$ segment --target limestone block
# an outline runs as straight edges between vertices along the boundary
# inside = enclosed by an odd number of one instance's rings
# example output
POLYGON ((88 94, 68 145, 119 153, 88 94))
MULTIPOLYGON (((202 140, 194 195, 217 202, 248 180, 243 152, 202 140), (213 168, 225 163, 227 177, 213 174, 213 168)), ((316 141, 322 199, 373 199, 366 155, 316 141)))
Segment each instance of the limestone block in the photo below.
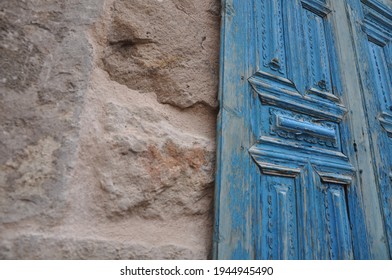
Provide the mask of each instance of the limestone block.
POLYGON ((36 218, 47 224, 56 224, 66 206, 66 182, 72 168, 78 142, 79 118, 92 66, 92 48, 87 39, 87 28, 101 12, 102 1, 65 1, 31 1, 18 1, 6 0, 0 2, 0 59, 2 67, 0 69, 0 148, 0 224, 14 222, 29 218, 36 218))
MULTIPOLYGON (((167 120, 163 105, 151 98, 144 98, 143 94, 129 90, 124 92, 130 100, 145 100, 145 102, 118 102, 122 99, 104 98, 100 101, 93 101, 100 106, 91 105, 86 130, 86 136, 81 136, 82 161, 84 166, 90 166, 92 177, 96 179, 96 188, 93 192, 94 201, 91 205, 98 205, 94 211, 98 213, 104 211, 109 218, 113 218, 137 216, 147 219, 164 219, 171 220, 186 216, 197 215, 203 215, 209 218, 212 207, 212 197, 213 193, 215 145, 212 139, 186 132, 183 128, 175 126, 167 120)), ((98 86, 102 92, 106 92, 100 77, 98 86)), ((121 96, 112 86, 111 94, 121 96)))
POLYGON ((196 251, 189 248, 171 244, 155 247, 149 246, 148 244, 127 242, 128 243, 115 242, 108 240, 85 239, 56 237, 47 237, 40 235, 24 235, 13 239, 5 240, 0 240, 0 259, 110 259, 134 259, 138 260, 159 259, 202 259, 204 252, 196 251))
POLYGON ((155 0, 115 0, 112 7, 110 22, 107 32, 107 39, 102 59, 103 68, 109 73, 112 79, 127 86, 132 89, 144 92, 155 92, 159 102, 185 108, 192 106, 199 103, 215 108, 217 107, 216 94, 210 94, 217 91, 218 75, 219 30, 220 26, 219 7, 219 0, 190 1, 186 0, 159 1, 155 0))

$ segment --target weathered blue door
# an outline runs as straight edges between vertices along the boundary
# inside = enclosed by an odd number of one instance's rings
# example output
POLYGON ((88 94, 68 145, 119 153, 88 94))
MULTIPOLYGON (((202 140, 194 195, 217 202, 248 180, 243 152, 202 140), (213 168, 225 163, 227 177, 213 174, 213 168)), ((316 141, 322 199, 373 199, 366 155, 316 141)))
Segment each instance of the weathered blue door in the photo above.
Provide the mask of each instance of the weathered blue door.
POLYGON ((392 189, 391 180, 392 155, 391 128, 392 124, 391 79, 392 48, 390 44, 392 21, 392 12, 386 5, 375 1, 355 0, 339 1, 317 0, 227 0, 223 2, 221 63, 220 110, 218 125, 217 183, 216 188, 214 248, 214 257, 224 259, 349 259, 390 258, 392 245, 392 189))

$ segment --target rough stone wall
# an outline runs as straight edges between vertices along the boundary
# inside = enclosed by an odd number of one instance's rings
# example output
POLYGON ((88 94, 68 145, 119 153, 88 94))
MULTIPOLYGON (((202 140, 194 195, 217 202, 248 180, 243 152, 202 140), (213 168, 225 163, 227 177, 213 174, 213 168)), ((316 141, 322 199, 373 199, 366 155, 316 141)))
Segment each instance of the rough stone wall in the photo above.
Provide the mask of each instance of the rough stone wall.
POLYGON ((212 233, 212 219, 215 149, 215 126, 217 110, 218 65, 220 12, 219 0, 2 0, 0 4, 0 119, 0 259, 118 259, 204 259, 210 257, 212 233))

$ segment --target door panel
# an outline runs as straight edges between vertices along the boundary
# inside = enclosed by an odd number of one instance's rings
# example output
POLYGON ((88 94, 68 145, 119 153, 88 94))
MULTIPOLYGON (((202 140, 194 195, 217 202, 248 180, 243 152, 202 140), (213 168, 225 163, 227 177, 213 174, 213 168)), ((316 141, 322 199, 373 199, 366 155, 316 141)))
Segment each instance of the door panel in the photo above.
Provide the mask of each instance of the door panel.
POLYGON ((329 259, 353 259, 352 250, 352 244, 349 223, 347 214, 346 193, 341 185, 333 184, 328 184, 324 186, 324 203, 326 211, 327 230, 329 237, 328 244, 329 242, 329 259))
POLYGON ((307 66, 306 76, 308 77, 307 86, 308 92, 311 94, 329 99, 333 101, 338 101, 338 100, 332 91, 332 84, 330 63, 327 38, 325 24, 325 18, 330 11, 324 5, 318 5, 318 7, 312 6, 313 2, 307 2, 303 1, 302 20, 303 38, 302 38, 305 44, 307 66))
POLYGON ((274 175, 267 175, 262 177, 261 185, 265 186, 265 189, 260 191, 257 195, 259 201, 256 221, 260 221, 255 228, 255 236, 257 236, 256 251, 256 259, 298 259, 297 222, 296 187, 298 180, 294 177, 282 177, 274 175), (256 233, 263 231, 267 232, 263 236, 256 233))

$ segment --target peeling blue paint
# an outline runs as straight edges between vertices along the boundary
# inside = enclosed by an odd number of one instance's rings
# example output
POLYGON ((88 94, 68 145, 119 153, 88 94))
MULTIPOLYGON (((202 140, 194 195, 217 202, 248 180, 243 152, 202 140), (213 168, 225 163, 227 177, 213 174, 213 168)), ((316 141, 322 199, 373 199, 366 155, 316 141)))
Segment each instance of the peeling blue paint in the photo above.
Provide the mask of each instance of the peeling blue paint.
MULTIPOLYGON (((381 205, 384 214, 383 222, 390 244, 392 235, 391 201, 392 187, 389 175, 392 169, 392 155, 389 120, 392 115, 387 109, 391 104, 390 66, 392 50, 387 43, 380 47, 380 40, 392 34, 389 25, 392 15, 388 9, 374 1, 347 0, 346 10, 355 10, 358 17, 350 19, 350 11, 345 19, 334 19, 336 12, 329 1, 311 0, 295 0, 291 1, 275 0, 222 0, 222 19, 220 89, 219 96, 221 108, 218 119, 218 132, 214 246, 214 258, 223 259, 356 259, 389 258, 387 242, 374 242, 374 230, 369 230, 369 218, 374 211, 369 207, 368 198, 363 197, 362 171, 356 168, 363 163, 358 163, 357 148, 353 146, 358 130, 368 126, 371 131, 375 124, 364 120, 362 128, 352 127, 349 94, 342 79, 343 72, 339 62, 342 58, 336 33, 337 23, 351 23, 358 31, 368 34, 366 41, 359 48, 364 48, 369 55, 360 57, 372 65, 372 76, 366 79, 372 85, 363 87, 373 89, 377 99, 386 99, 384 107, 369 101, 363 106, 369 113, 379 117, 377 136, 372 141, 374 153, 375 170, 381 170, 377 175, 381 205), (378 12, 385 26, 381 35, 370 37, 369 32, 375 32, 371 24, 378 12), (366 9, 373 9, 370 17, 363 14, 364 4, 366 9), (378 66, 382 61, 384 71, 378 66), (377 47, 365 46, 376 43, 377 47), (365 27, 357 26, 362 21, 365 27)), ((380 226, 376 236, 383 236, 384 227, 380 226)))

